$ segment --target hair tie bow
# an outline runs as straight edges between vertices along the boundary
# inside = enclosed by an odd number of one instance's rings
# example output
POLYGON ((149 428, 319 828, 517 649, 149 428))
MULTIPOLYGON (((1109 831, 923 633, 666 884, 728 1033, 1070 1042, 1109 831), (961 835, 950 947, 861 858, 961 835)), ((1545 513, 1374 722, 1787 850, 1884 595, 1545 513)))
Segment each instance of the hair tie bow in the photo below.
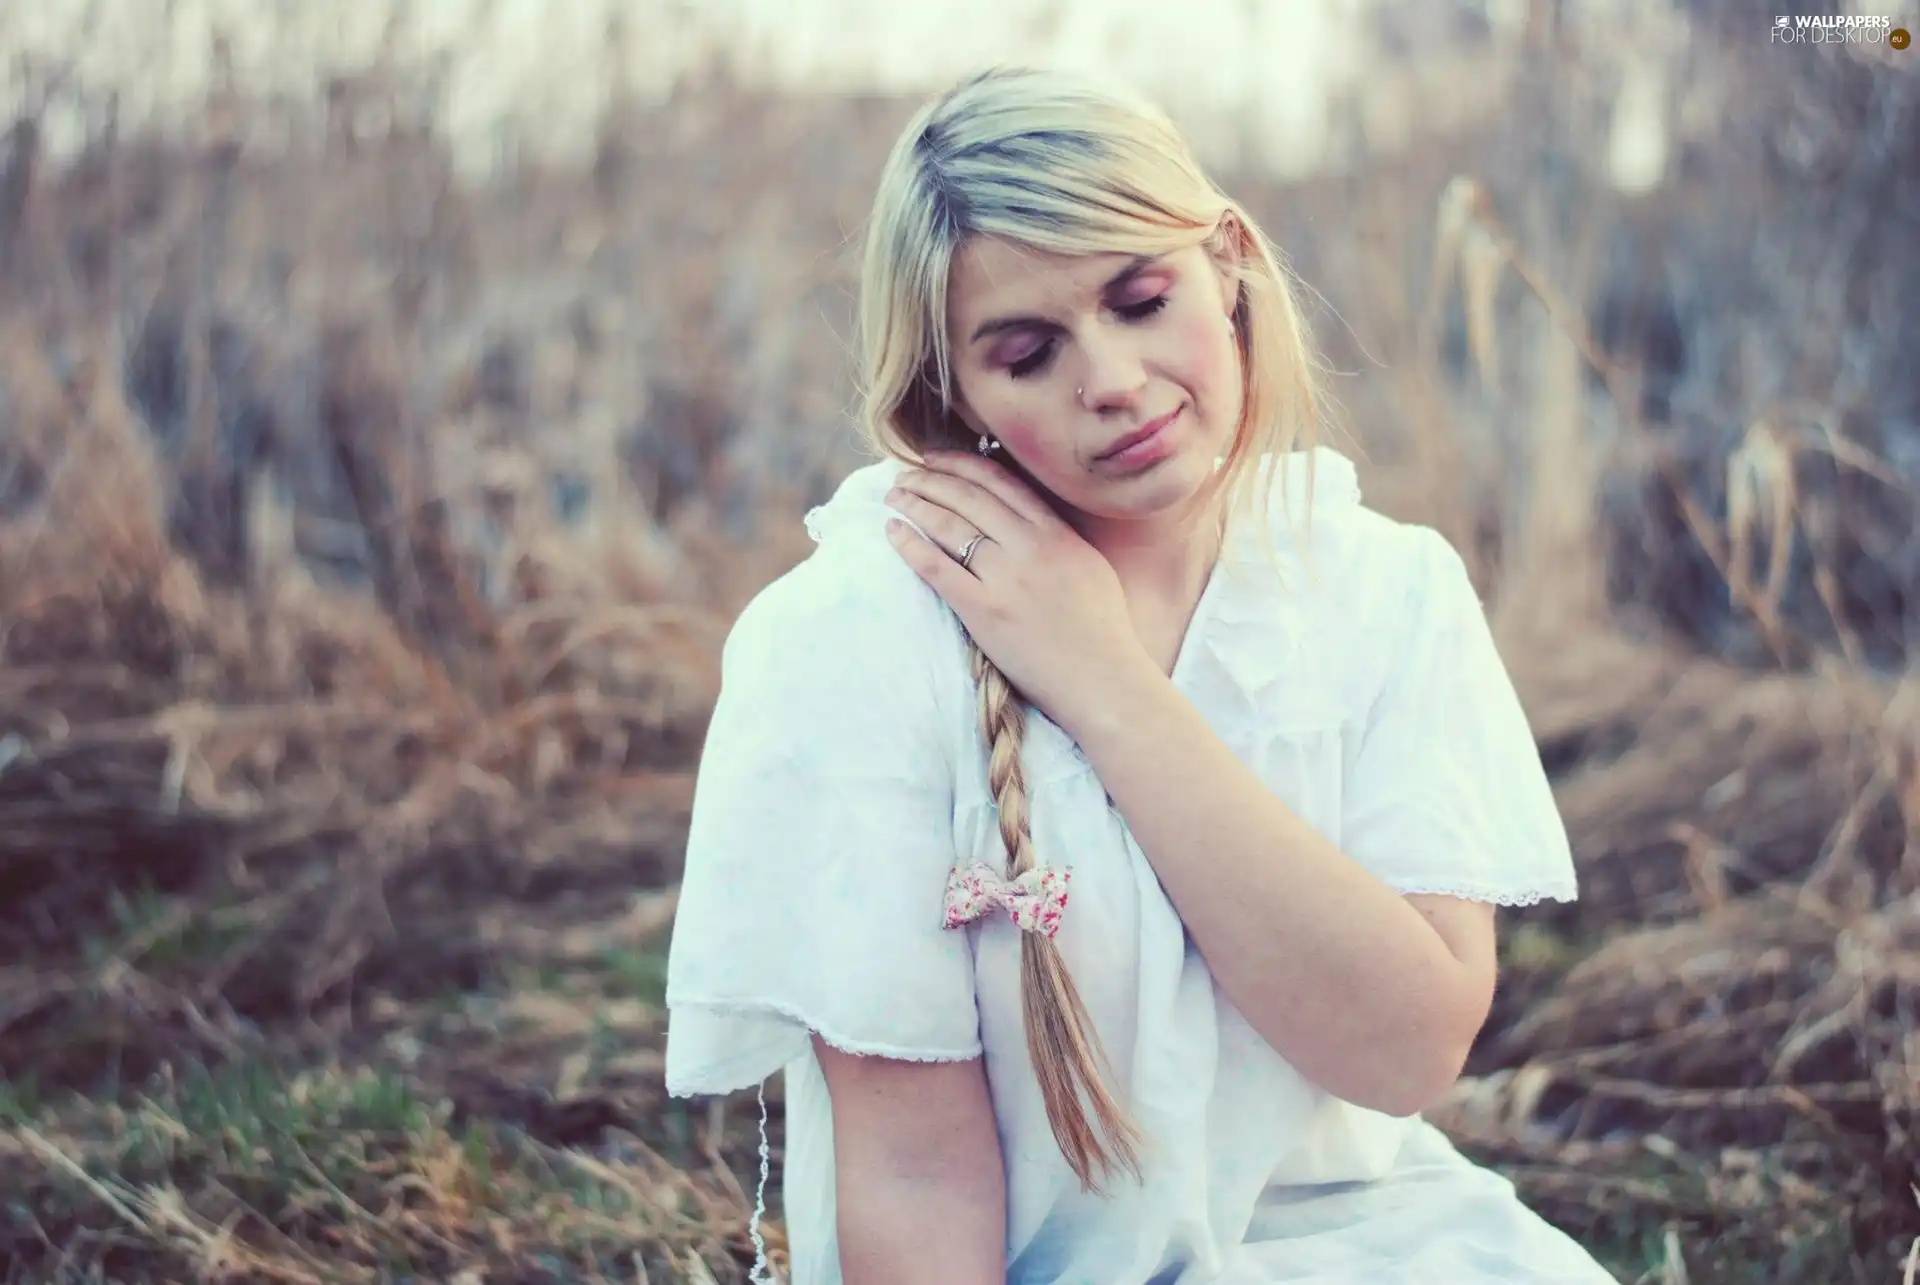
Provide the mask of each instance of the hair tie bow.
POLYGON ((979 918, 995 908, 1004 908, 1018 928, 1051 937, 1057 932, 1068 899, 1069 869, 1039 865, 1010 880, 1003 877, 984 861, 977 858, 951 871, 946 889, 944 927, 953 930, 979 918))

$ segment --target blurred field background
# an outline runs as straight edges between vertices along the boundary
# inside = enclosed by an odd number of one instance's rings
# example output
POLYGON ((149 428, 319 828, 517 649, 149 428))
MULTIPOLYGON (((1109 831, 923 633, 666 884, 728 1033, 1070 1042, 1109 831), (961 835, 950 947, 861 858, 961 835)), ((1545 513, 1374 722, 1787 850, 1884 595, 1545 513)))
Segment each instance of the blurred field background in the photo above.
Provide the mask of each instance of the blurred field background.
POLYGON ((1920 1246, 1920 518, 1920 50, 1769 44, 1772 15, 1726 0, 1644 3, 794 5, 392 0, 325 6, 95 1, 0 9, 6 95, 0 145, 0 1269, 4 1282, 742 1281, 756 1168, 753 1098, 692 1110, 661 1093, 663 952, 719 645, 740 605, 808 551, 799 517, 858 462, 849 421, 852 248, 884 150, 918 98, 973 59, 1028 58, 1109 66, 1156 93, 1295 259, 1372 502, 1445 531, 1470 558, 1555 778, 1582 869, 1584 900, 1509 917, 1504 988, 1468 1079, 1436 1119, 1632 1283, 1911 1283, 1920 1246))

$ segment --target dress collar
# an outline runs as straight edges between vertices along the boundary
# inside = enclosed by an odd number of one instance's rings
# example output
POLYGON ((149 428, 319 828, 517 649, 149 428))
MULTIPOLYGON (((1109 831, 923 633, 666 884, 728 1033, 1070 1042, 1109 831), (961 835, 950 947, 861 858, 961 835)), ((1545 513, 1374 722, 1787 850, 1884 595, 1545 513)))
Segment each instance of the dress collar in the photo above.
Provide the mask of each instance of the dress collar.
POLYGON ((1263 523, 1252 519, 1261 493, 1254 489, 1229 526, 1218 568, 1194 621, 1198 641, 1246 698, 1254 699, 1295 667, 1316 613, 1311 608, 1313 542, 1337 514, 1359 508, 1362 500, 1356 467, 1347 457, 1325 446, 1310 450, 1265 456, 1258 468, 1272 479, 1263 523))

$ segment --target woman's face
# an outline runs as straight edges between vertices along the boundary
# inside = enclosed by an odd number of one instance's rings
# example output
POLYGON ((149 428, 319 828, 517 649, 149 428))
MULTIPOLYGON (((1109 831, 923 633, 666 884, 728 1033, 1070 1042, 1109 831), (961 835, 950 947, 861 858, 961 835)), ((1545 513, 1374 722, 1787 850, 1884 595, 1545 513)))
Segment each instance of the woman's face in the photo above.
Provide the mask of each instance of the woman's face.
POLYGON ((1236 282, 1200 246, 1139 261, 1125 255, 1059 256, 1026 249, 995 238, 975 237, 964 245, 953 266, 948 317, 961 416, 974 431, 999 439, 1005 454, 1056 500, 1064 517, 1097 543, 1102 532, 1129 543, 1149 536, 1138 524, 1178 511, 1211 478, 1215 459, 1226 454, 1242 412, 1240 353, 1230 322, 1236 282), (1115 445, 1164 419, 1165 425, 1141 448, 1115 455, 1115 445))

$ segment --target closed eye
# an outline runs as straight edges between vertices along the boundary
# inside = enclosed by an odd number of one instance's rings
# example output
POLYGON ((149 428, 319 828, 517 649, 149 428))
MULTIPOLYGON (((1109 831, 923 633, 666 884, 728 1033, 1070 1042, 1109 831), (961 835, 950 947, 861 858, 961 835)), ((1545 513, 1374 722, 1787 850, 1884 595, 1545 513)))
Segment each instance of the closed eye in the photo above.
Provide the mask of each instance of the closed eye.
MULTIPOLYGON (((1050 361, 1057 343, 1050 339, 1026 356, 1008 366, 1007 370, 1010 377, 1016 379, 1026 378, 1041 371, 1050 361)), ((1115 309, 1121 316, 1132 323, 1146 321, 1163 309, 1169 301, 1169 293, 1163 293, 1147 300, 1115 309)))

